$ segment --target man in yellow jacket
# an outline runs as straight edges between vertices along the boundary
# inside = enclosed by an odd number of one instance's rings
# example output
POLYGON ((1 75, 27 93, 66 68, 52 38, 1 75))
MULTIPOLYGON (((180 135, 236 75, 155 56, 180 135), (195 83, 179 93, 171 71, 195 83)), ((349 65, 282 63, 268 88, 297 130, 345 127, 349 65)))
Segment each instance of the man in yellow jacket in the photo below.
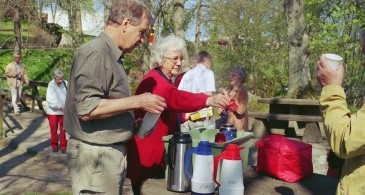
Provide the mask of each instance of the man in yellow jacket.
MULTIPOLYGON (((323 86, 322 92, 320 98, 320 104, 326 135, 332 150, 339 157, 345 159, 345 163, 342 172, 341 178, 337 188, 337 194, 344 195, 365 195, 365 103, 357 113, 351 114, 350 110, 347 108, 346 97, 344 90, 341 86, 343 81, 344 73, 344 66, 342 65, 336 70, 330 67, 324 55, 322 55, 317 63, 317 79, 320 85, 323 86)), ((363 52, 365 55, 365 50, 363 52)))
POLYGON ((21 63, 21 55, 18 53, 16 53, 12 56, 14 57, 14 61, 8 64, 5 71, 7 78, 8 85, 10 89, 12 98, 12 106, 14 110, 15 115, 20 115, 20 111, 17 105, 17 103, 21 97, 22 89, 23 84, 28 84, 29 80, 27 74, 26 66, 25 65, 21 63))

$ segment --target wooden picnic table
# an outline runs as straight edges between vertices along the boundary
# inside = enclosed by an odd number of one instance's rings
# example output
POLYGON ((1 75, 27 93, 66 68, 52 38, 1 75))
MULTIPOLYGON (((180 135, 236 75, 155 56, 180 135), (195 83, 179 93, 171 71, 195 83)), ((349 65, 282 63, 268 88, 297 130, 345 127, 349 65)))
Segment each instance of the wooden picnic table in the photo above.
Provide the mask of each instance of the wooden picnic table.
POLYGON ((249 116, 261 121, 267 130, 268 129, 272 134, 272 129, 284 129, 285 135, 292 136, 298 136, 299 132, 297 131, 304 128, 304 132, 302 138, 303 141, 317 143, 322 141, 325 136, 323 130, 321 127, 323 120, 320 113, 319 100, 301 99, 277 98, 259 98, 257 103, 269 104, 269 113, 253 112, 249 112, 249 116), (297 129, 289 128, 289 121, 295 121, 299 127, 297 129))

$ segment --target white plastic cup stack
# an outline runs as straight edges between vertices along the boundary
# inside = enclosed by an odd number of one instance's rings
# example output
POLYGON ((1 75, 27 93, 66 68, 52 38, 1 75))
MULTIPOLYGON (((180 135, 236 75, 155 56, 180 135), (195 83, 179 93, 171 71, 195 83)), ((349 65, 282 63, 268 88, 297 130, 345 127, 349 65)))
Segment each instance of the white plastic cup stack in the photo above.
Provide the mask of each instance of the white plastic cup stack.
POLYGON ((158 119, 160 115, 161 114, 155 114, 147 112, 144 117, 141 125, 137 133, 137 136, 141 138, 144 138, 147 132, 148 134, 154 127, 155 126, 158 119))
POLYGON ((341 56, 335 54, 327 53, 329 54, 324 54, 325 57, 329 65, 335 70, 337 70, 340 64, 342 63, 343 59, 341 56))

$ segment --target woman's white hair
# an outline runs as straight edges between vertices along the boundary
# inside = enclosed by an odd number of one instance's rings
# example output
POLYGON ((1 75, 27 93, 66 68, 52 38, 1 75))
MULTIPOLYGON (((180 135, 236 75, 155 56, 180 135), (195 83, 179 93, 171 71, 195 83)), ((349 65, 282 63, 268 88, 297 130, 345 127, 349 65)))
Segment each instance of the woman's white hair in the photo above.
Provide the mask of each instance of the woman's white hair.
POLYGON ((157 39, 153 44, 151 48, 151 62, 154 67, 156 67, 161 64, 162 64, 164 58, 166 54, 169 50, 171 48, 178 50, 182 52, 185 47, 185 40, 173 34, 171 34, 167 36, 166 37, 157 39))
POLYGON ((64 76, 63 72, 59 69, 58 68, 54 70, 53 74, 53 78, 59 77, 57 78, 63 78, 64 76))

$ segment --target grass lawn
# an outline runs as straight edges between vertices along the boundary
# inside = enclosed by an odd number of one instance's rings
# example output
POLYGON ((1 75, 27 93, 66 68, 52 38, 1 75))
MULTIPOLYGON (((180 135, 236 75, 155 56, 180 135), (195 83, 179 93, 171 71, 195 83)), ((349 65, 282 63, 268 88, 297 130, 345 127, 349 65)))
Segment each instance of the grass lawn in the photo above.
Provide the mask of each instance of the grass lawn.
MULTIPOLYGON (((12 31, 14 27, 14 22, 12 21, 0 21, 0 31, 5 31, 10 30, 12 31)), ((23 22, 22 21, 21 26, 24 29, 22 30, 26 30, 30 27, 28 26, 31 26, 34 24, 29 24, 25 22, 23 22)))
MULTIPOLYGON (((3 22, 5 21, 0 21, 0 42, 9 41, 11 42, 14 41, 14 36, 13 38, 14 33, 13 28, 14 30, 14 25, 13 21, 3 22)), ((25 40, 27 36, 29 39, 29 41, 33 40, 33 34, 28 30, 31 28, 37 28, 37 26, 33 24, 24 23, 24 21, 21 25, 22 29, 22 34, 23 40, 25 40)))

